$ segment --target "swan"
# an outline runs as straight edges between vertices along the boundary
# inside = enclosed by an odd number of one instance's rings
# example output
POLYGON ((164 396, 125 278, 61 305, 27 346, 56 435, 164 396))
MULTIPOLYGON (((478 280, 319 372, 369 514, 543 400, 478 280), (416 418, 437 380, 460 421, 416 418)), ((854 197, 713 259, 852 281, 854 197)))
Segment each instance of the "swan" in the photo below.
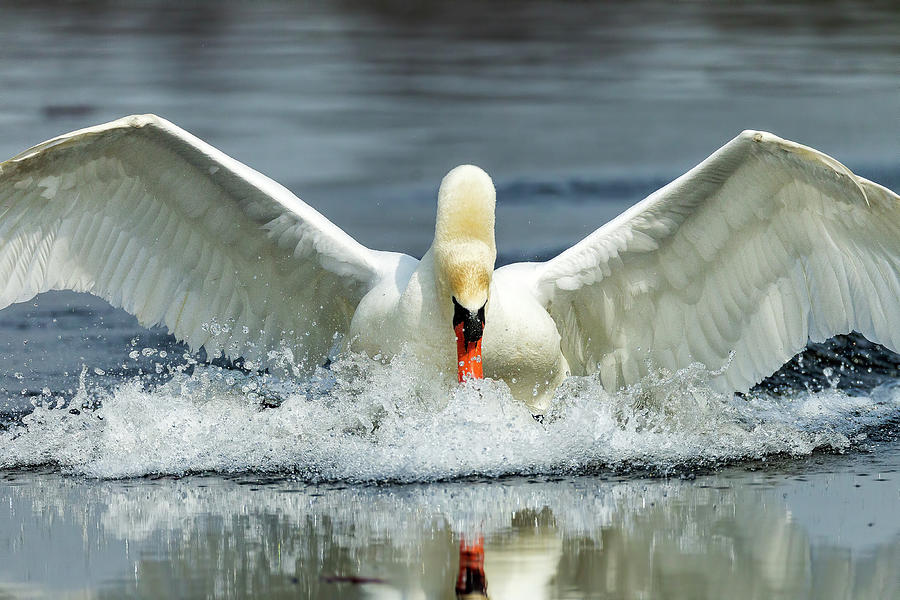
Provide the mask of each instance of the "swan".
POLYGON ((715 374, 711 384, 723 392, 745 391, 776 370, 809 342, 856 330, 895 351, 900 350, 900 200, 894 192, 858 176, 826 154, 765 132, 744 131, 694 168, 549 261, 495 267, 495 189, 487 172, 467 164, 448 172, 439 188, 434 242, 422 258, 366 248, 282 186, 158 116, 137 115, 69 133, 40 144, 0 164, 0 308, 55 288, 90 292, 135 315, 143 326, 161 324, 192 348, 266 365, 288 351, 299 372, 309 373, 343 347, 385 359, 405 350, 438 376, 450 381, 484 377, 505 380, 514 396, 538 412, 544 408, 565 376, 598 373, 604 387, 611 391, 637 382, 654 368, 675 370, 699 361, 715 374))

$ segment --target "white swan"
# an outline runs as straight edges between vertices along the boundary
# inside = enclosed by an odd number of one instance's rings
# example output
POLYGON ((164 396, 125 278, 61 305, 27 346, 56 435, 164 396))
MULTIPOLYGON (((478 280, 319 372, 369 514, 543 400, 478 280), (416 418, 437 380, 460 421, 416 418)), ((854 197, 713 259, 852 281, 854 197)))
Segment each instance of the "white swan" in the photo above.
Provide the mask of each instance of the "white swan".
POLYGON ((143 325, 162 324, 192 347, 266 363, 268 350, 284 343, 306 371, 322 363, 342 333, 354 349, 390 357, 403 346, 446 378, 483 375, 505 380, 516 395, 538 411, 566 375, 599 372, 609 390, 638 381, 653 364, 673 370, 697 361, 715 370, 728 365, 713 383, 724 391, 744 391, 775 370, 808 343, 855 329, 894 350, 900 350, 900 200, 895 193, 855 175, 837 161, 810 148, 761 132, 745 131, 696 167, 552 260, 494 268, 494 187, 488 175, 473 165, 454 168, 441 183, 434 243, 420 262, 406 255, 366 249, 283 187, 157 116, 130 117, 57 137, 0 164, 0 308, 54 288, 91 292, 136 315, 143 325))

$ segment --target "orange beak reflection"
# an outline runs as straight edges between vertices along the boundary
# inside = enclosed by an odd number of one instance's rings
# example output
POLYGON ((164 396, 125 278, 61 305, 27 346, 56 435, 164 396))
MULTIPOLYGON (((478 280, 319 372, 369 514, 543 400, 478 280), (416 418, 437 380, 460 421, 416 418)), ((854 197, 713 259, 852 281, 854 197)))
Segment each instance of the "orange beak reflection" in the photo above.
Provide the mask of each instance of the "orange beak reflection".
POLYGON ((456 336, 458 363, 458 381, 462 382, 468 379, 483 379, 482 353, 481 348, 481 338, 474 342, 466 342, 464 334, 464 323, 460 322, 454 328, 456 336))
POLYGON ((487 598, 487 582, 484 569, 484 537, 480 535, 473 545, 467 544, 464 538, 460 539, 459 556, 459 570, 455 590, 457 598, 487 598))

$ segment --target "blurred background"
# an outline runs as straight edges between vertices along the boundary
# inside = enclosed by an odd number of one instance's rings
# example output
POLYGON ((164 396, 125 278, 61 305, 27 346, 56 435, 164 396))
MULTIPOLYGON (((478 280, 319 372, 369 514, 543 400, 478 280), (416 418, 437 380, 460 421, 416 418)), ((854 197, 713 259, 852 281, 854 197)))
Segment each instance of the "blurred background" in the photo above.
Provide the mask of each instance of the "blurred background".
POLYGON ((884 183, 895 183, 900 153, 900 3, 891 0, 628 2, 386 2, 0 2, 0 157, 9 157, 42 140, 73 129, 135 113, 152 112, 165 117, 284 184, 367 245, 422 254, 432 238, 435 191, 443 174, 459 163, 476 163, 493 175, 499 187, 498 240, 503 260, 548 254, 571 244, 626 206, 697 163, 743 129, 764 129, 815 147, 884 183))

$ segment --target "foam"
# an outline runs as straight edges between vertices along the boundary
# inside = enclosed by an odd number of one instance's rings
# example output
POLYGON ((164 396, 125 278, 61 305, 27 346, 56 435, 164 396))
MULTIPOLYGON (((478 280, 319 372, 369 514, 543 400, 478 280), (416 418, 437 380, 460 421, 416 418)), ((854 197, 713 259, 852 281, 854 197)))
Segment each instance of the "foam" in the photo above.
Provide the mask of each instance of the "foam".
POLYGON ((311 481, 431 481, 462 477, 595 472, 599 470, 643 469, 662 474, 699 465, 711 468, 737 460, 761 459, 774 454, 806 455, 817 449, 846 449, 864 429, 896 418, 900 396, 894 382, 858 396, 834 389, 788 396, 759 395, 729 398, 713 392, 707 383, 710 375, 699 364, 675 373, 654 373, 639 384, 612 396, 605 392, 596 377, 572 377, 559 388, 542 424, 536 421, 525 406, 513 399, 505 383, 487 380, 447 388, 403 354, 385 366, 359 356, 345 356, 306 382, 284 382, 269 376, 246 375, 208 365, 197 365, 191 374, 177 371, 168 382, 149 389, 139 378, 125 380, 112 389, 91 390, 89 370, 70 405, 48 399, 23 419, 23 423, 0 433, 0 468, 22 468, 51 464, 68 473, 104 478, 197 472, 274 472, 311 481), (68 407, 95 405, 100 407, 72 414, 68 407), (261 401, 267 397, 280 407, 261 409, 261 401))

